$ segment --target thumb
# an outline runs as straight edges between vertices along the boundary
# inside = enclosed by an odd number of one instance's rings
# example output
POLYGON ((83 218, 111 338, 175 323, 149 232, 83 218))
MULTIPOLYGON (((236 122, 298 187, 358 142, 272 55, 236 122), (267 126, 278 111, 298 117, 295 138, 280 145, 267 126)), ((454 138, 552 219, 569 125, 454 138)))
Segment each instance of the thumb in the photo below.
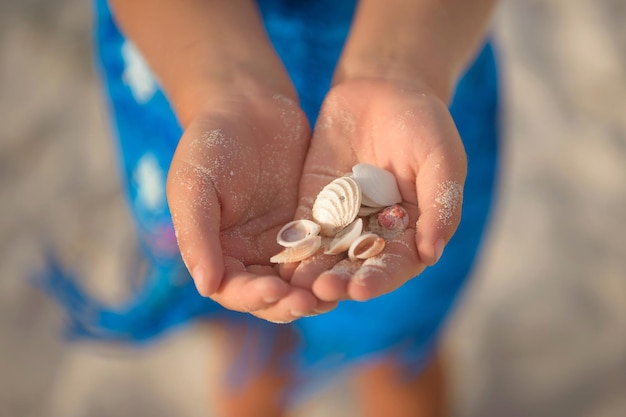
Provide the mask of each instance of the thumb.
POLYGON ((433 265, 439 260, 445 247, 455 232, 460 222, 461 217, 463 194, 463 187, 467 171, 467 165, 466 156, 460 138, 457 142, 459 146, 449 147, 439 146, 431 153, 418 173, 416 184, 420 213, 416 228, 416 244, 421 261, 428 265, 433 265))
POLYGON ((224 272, 224 265, 220 237, 220 225, 221 221, 219 200, 209 172, 202 166, 183 161, 175 155, 170 168, 167 184, 167 195, 181 255, 191 275, 200 294, 207 297, 216 292, 220 286, 224 272))

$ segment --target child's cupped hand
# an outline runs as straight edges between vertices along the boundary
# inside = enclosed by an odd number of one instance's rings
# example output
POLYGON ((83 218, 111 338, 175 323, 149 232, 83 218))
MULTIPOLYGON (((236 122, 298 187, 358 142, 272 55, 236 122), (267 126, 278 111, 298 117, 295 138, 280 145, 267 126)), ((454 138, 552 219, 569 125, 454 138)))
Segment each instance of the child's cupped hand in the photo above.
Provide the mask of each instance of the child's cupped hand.
POLYGON ((281 249, 276 242, 277 231, 293 217, 297 205, 298 187, 304 161, 310 140, 310 129, 303 113, 294 101, 282 95, 254 96, 245 95, 217 98, 206 104, 205 109, 189 124, 180 141, 173 159, 168 176, 167 194, 181 253, 200 293, 211 298, 228 309, 249 313, 272 322, 289 322, 299 317, 331 310, 337 303, 319 302, 308 289, 293 287, 279 276, 276 268, 270 264, 269 258, 281 249))
POLYGON ((369 163, 388 170, 395 175, 402 195, 402 205, 409 214, 409 226, 402 234, 388 241, 382 253, 368 260, 355 262, 340 256, 318 255, 297 264, 289 264, 281 267, 281 274, 295 286, 309 289, 321 300, 331 302, 346 299, 367 300, 394 290, 438 260, 446 243, 450 240, 460 221, 463 187, 466 174, 466 155, 461 140, 445 103, 425 89, 374 79, 360 79, 339 84, 329 92, 320 112, 305 163, 301 182, 299 204, 295 217, 310 218, 312 204, 320 190, 334 178, 351 172, 352 166, 358 163, 369 163))
POLYGON ((366 300, 393 291, 437 261, 460 221, 463 186, 466 174, 466 156, 461 140, 445 103, 427 90, 388 81, 362 79, 338 84, 328 93, 321 110, 312 139, 306 118, 295 102, 284 96, 233 96, 212 100, 185 130, 173 159, 168 178, 168 198, 182 256, 194 279, 199 292, 229 309, 249 313, 272 322, 290 322, 300 317, 330 311, 341 299, 366 300), (320 190, 334 178, 347 174, 360 161, 389 170, 396 177, 402 196, 401 204, 409 214, 409 227, 403 233, 388 241, 382 254, 364 261, 350 261, 344 256, 318 254, 300 263, 282 265, 279 272, 268 260, 279 251, 275 235, 283 225, 294 218, 310 218, 312 204, 320 190))

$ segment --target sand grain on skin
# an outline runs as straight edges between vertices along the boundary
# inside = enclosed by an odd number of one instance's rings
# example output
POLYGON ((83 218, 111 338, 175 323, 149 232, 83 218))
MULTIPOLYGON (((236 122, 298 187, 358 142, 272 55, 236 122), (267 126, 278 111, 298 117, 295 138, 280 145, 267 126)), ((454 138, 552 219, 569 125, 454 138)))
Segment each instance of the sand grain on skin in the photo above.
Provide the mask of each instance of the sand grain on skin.
POLYGON ((438 220, 441 226, 447 226, 451 225, 456 212, 462 200, 462 186, 456 182, 451 180, 438 184, 438 192, 434 202, 438 203, 433 206, 438 207, 439 213, 438 220))

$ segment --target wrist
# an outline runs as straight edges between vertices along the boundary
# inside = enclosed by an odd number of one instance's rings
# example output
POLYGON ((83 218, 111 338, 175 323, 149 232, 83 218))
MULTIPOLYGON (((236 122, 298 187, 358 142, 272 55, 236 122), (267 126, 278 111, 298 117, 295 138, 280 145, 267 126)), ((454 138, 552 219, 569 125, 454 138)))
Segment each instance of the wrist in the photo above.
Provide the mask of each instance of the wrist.
POLYGON ((148 0, 109 0, 117 21, 124 32, 138 47, 149 63, 171 103, 182 125, 186 126, 211 98, 226 94, 254 94, 258 91, 272 91, 295 98, 295 94, 288 77, 265 32, 255 0, 227 1, 209 1, 199 0, 160 2, 155 6, 148 0))
POLYGON ((411 36, 409 32, 401 31, 401 34, 390 32, 382 27, 376 31, 360 31, 357 25, 347 42, 335 72, 333 79, 334 84, 357 79, 373 79, 389 81, 409 88, 413 87, 420 90, 427 90, 436 95, 445 102, 449 100, 457 75, 455 67, 445 54, 440 54, 436 48, 422 42, 418 34, 411 36), (377 33, 384 34, 379 37, 377 33))
POLYGON ((333 85, 351 81, 368 79, 393 83, 407 89, 435 95, 444 102, 448 101, 451 95, 454 83, 454 76, 445 70, 435 70, 421 66, 416 62, 411 62, 400 60, 360 57, 342 60, 335 72, 333 79, 333 85))
POLYGON ((224 59, 220 65, 209 65, 203 68, 198 68, 193 76, 179 77, 169 87, 167 94, 182 126, 186 126, 197 115, 206 109, 207 103, 227 97, 248 97, 269 96, 280 94, 297 101, 297 94, 286 72, 279 61, 273 65, 265 60, 265 65, 260 65, 261 59, 257 61, 233 59, 224 59))
POLYGON ((261 28, 257 26, 256 30, 235 30, 222 37, 200 35, 186 46, 177 50, 178 65, 168 65, 168 82, 165 89, 168 96, 182 125, 186 126, 199 112, 205 109, 207 102, 227 96, 251 96, 281 94, 297 101, 296 93, 286 70, 261 28))
POLYGON ((335 74, 335 83, 361 78, 389 80, 409 87, 415 85, 422 89, 426 88, 445 102, 449 101, 458 77, 477 48, 482 39, 494 0, 478 0, 471 2, 463 0, 431 0, 417 1, 395 0, 360 0, 347 41, 335 74))

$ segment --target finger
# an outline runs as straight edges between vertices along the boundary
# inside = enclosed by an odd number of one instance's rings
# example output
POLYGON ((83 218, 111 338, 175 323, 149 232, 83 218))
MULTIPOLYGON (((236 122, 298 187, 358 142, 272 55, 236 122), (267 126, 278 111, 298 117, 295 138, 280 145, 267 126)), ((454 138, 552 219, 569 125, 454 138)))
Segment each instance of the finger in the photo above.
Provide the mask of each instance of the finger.
POLYGON ((219 238, 220 224, 220 207, 217 194, 211 180, 203 167, 191 164, 174 157, 168 176, 167 187, 167 195, 181 255, 194 281, 199 293, 204 296, 210 296, 219 288, 224 272, 222 250, 219 238))
POLYGON ((312 316, 318 314, 316 310, 317 302, 315 298, 310 292, 303 289, 291 287, 288 291, 278 302, 264 309, 254 311, 250 312, 255 316, 274 323, 289 323, 299 318, 303 317, 312 316))
POLYGON ((408 229, 399 236, 388 241, 382 253, 374 257, 366 259, 348 282, 347 289, 347 296, 352 300, 364 301, 381 296, 395 290, 412 278, 418 275, 424 270, 425 266, 418 258, 417 249, 414 243, 413 229, 408 229))
POLYGON ((280 275, 285 281, 289 282, 291 279, 299 263, 295 262, 290 263, 278 264, 278 270, 280 275))
MULTIPOLYGON (((340 257, 320 254, 298 263, 280 265, 281 278, 286 279, 285 276, 289 276, 287 280, 292 287, 299 288, 312 293, 312 288, 319 276, 336 264, 340 257)), ((307 315, 321 314, 329 311, 335 308, 337 304, 337 299, 322 300, 316 297, 316 303, 312 314, 307 315)))
POLYGON ((337 301, 323 301, 318 299, 315 311, 316 314, 322 314, 331 311, 337 307, 338 303, 337 301))
POLYGON ((312 289, 313 293, 318 299, 329 302, 342 300, 348 297, 347 293, 348 283, 352 277, 360 267, 362 263, 350 261, 349 259, 344 259, 336 264, 329 270, 320 274, 313 284, 312 289))
POLYGON ((416 180, 416 186, 420 213, 416 229, 415 241, 418 249, 420 259, 427 265, 434 265, 442 255, 444 248, 456 230, 460 222, 463 196, 463 190, 467 169, 466 156, 459 139, 458 145, 447 147, 442 146, 435 148, 420 168, 416 180))
POLYGON ((252 271, 247 270, 241 262, 231 257, 225 257, 225 273, 220 288, 210 296, 212 299, 228 309, 241 312, 252 312, 265 309, 276 303, 284 297, 289 291, 289 286, 281 279, 276 274, 273 268, 260 266, 256 267, 251 267, 252 271), (267 272, 267 275, 258 275, 262 272, 267 272))
POLYGON ((299 263, 293 272, 290 281, 291 285, 305 289, 311 290, 314 284, 320 275, 334 266, 341 258, 340 256, 326 255, 321 253, 299 263))
POLYGON ((330 311, 336 307, 337 302, 320 302, 308 291, 297 288, 290 288, 281 278, 271 274, 276 271, 268 266, 253 266, 246 268, 236 259, 226 258, 226 274, 221 289, 211 297, 226 308, 237 311, 250 313, 260 318, 277 323, 287 323, 302 317, 312 316, 330 311), (264 272, 271 275, 257 276, 264 272))

